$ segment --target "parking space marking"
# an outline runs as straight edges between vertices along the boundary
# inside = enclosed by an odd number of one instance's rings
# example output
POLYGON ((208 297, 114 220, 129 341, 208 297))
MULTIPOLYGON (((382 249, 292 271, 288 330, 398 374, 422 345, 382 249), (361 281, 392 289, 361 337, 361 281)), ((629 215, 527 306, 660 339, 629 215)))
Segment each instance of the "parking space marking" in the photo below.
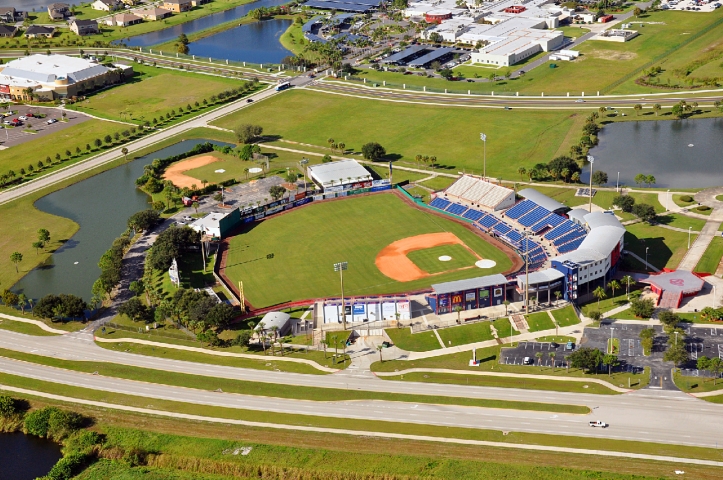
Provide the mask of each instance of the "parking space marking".
POLYGON ((723 359, 723 346, 722 344, 718 344, 718 352, 719 358, 723 359))

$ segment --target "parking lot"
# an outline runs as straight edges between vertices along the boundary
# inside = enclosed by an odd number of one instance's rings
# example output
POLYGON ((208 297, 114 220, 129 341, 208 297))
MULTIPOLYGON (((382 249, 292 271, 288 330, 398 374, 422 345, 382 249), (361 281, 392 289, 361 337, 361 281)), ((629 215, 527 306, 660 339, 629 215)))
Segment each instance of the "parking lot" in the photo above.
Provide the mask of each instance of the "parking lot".
POLYGON ((711 12, 718 8, 722 5, 719 1, 684 0, 680 1, 676 0, 671 0, 671 1, 662 3, 661 6, 663 9, 698 12, 711 12))
POLYGON ((523 365, 525 357, 529 357, 533 363, 529 365, 540 366, 553 366, 553 359, 549 354, 554 352, 554 367, 564 367, 566 364, 564 356, 569 355, 573 350, 566 350, 566 344, 559 344, 554 348, 551 343, 529 341, 531 342, 520 342, 517 347, 511 348, 501 348, 499 363, 511 365, 523 365), (539 360, 536 356, 537 353, 542 353, 542 357, 539 360))
POLYGON ((9 128, 4 124, 0 130, 0 148, 9 148, 55 132, 83 122, 91 118, 85 115, 71 110, 23 105, 12 105, 8 111, 0 110, 0 114, 13 112, 13 114, 2 119, 2 121, 10 121, 21 116, 25 116, 29 113, 34 114, 40 113, 46 115, 44 118, 37 118, 29 117, 22 126, 9 128), (26 128, 30 128, 37 133, 25 133, 26 128), (66 112, 66 121, 61 121, 63 112, 66 112), (58 121, 51 124, 46 123, 52 118, 58 121))

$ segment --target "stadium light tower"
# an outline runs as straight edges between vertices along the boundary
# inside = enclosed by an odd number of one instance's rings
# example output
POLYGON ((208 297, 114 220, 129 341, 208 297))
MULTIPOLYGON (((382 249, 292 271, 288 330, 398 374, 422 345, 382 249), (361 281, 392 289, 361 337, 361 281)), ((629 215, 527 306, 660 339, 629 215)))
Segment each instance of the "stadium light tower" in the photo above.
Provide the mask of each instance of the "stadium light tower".
POLYGON ((483 179, 486 179, 486 134, 482 133, 480 133, 480 138, 483 142, 483 179))
POLYGON ((306 192, 307 186, 307 179, 306 175, 307 171, 307 166, 309 162, 309 158, 304 157, 300 162, 303 171, 304 177, 304 192, 306 192))
POLYGON ((529 237, 530 233, 526 228, 523 232, 525 239, 525 272, 526 276, 525 283, 525 314, 529 316, 529 237))
POLYGON ((342 300, 342 313, 343 327, 345 331, 346 329, 345 303, 343 281, 343 271, 348 270, 348 262, 340 262, 334 264, 334 271, 340 273, 341 292, 342 300))
POLYGON ((592 210, 592 183, 593 169, 594 157, 591 155, 587 155, 587 159, 590 165, 590 180, 589 201, 589 211, 591 214, 592 210))

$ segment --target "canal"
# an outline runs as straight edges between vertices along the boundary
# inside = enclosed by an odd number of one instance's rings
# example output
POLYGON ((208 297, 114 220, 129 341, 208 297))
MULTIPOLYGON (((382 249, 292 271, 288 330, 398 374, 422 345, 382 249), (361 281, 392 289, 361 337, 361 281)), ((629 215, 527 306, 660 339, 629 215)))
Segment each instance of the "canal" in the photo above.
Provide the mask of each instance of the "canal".
POLYGON ((196 139, 183 141, 79 182, 41 198, 34 204, 38 209, 56 215, 72 219, 80 226, 79 230, 41 266, 35 268, 14 285, 13 290, 36 299, 48 294, 68 293, 80 296, 90 301, 92 285, 101 273, 97 265, 101 256, 127 227, 126 221, 133 213, 149 208, 149 197, 135 186, 135 180, 143 174, 143 167, 157 158, 162 158, 186 152, 194 146, 207 140, 196 139))
MULTIPOLYGON (((607 173, 609 180, 608 185, 615 185, 619 171, 621 185, 635 187, 634 177, 638 174, 654 175, 656 179, 655 187, 670 188, 699 188, 723 185, 723 165, 720 160, 723 149, 723 119, 718 118, 664 121, 645 121, 623 122, 605 125, 599 135, 599 145, 589 151, 594 157, 594 171, 601 170, 607 173)), ((589 170, 587 165, 581 179, 584 183, 589 181, 589 170)))
POLYGON ((0 480, 31 480, 46 475, 61 457, 60 446, 50 441, 19 433, 0 433, 0 480))

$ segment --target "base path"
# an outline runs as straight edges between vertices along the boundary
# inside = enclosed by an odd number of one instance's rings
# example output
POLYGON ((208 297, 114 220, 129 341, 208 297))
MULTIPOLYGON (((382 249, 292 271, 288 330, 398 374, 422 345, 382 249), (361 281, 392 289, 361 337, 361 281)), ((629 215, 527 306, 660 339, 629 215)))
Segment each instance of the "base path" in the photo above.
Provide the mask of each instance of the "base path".
POLYGON ((169 180, 176 186, 180 188, 186 187, 190 188, 194 185, 201 183, 201 179, 198 179, 185 175, 184 172, 210 164, 219 161, 217 157, 210 155, 204 155, 198 157, 190 158, 173 164, 164 172, 163 177, 164 180, 169 180))
POLYGON ((400 282, 409 282, 430 276, 430 274, 422 270, 407 257, 408 252, 441 246, 458 244, 464 246, 478 258, 480 257, 465 245, 455 234, 447 232, 441 232, 408 237, 394 242, 383 249, 377 256, 375 262, 378 269, 387 277, 400 282))

